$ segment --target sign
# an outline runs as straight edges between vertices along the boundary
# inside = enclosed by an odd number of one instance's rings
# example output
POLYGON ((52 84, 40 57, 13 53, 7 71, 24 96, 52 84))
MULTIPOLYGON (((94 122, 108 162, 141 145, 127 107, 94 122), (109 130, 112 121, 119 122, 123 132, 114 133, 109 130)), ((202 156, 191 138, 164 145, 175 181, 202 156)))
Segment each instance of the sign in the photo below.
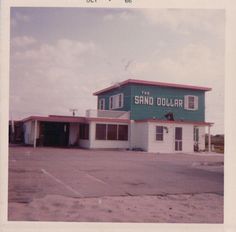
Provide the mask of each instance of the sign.
POLYGON ((137 96, 139 95, 134 96, 134 104, 139 105, 159 106, 166 107, 173 107, 182 108, 183 106, 183 100, 178 98, 159 97, 152 97, 148 91, 142 91, 142 95, 137 96))

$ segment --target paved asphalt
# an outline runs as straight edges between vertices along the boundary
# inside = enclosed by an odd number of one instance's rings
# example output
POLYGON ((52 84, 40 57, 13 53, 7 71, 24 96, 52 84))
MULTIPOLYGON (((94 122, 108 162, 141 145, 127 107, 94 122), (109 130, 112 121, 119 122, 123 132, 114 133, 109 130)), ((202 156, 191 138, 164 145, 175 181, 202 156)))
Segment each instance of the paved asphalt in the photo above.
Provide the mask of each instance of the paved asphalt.
POLYGON ((90 197, 137 195, 160 195, 186 193, 212 193, 223 194, 223 156, 178 154, 154 154, 141 152, 89 150, 73 149, 39 148, 35 149, 27 147, 11 147, 9 157, 9 202, 15 202, 28 203, 35 198, 39 198, 49 194, 67 196, 79 198, 90 197))

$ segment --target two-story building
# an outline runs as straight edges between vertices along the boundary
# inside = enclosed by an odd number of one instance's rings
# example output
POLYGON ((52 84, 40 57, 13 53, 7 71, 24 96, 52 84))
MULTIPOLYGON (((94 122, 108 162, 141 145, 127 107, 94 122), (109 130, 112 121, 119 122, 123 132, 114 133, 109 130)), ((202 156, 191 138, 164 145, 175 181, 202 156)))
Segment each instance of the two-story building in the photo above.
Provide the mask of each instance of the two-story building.
POLYGON ((195 150, 205 150, 205 131, 207 126, 210 140, 210 128, 213 124, 205 121, 205 92, 211 90, 210 88, 195 86, 165 83, 130 79, 125 81, 101 90, 93 94, 97 97, 97 110, 86 110, 86 117, 73 117, 52 115, 48 117, 42 117, 32 116, 24 120, 25 134, 25 144, 49 146, 65 146, 72 145, 91 149, 102 148, 139 149, 150 152, 163 152, 167 153, 178 152, 192 152, 195 150))

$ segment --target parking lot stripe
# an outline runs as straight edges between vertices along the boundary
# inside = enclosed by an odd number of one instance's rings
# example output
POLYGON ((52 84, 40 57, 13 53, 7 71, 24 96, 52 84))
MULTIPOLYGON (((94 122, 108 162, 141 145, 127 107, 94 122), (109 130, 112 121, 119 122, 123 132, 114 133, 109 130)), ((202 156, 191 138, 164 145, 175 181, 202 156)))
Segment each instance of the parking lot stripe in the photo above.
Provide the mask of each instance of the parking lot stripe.
POLYGON ((86 174, 87 178, 88 176, 89 178, 101 183, 107 185, 107 183, 95 177, 88 174, 86 174))
POLYGON ((74 193, 82 197, 83 195, 81 194, 70 186, 66 184, 62 181, 54 176, 50 173, 45 170, 46 169, 41 169, 41 170, 44 174, 48 176, 58 183, 59 183, 65 187, 65 188, 74 193))

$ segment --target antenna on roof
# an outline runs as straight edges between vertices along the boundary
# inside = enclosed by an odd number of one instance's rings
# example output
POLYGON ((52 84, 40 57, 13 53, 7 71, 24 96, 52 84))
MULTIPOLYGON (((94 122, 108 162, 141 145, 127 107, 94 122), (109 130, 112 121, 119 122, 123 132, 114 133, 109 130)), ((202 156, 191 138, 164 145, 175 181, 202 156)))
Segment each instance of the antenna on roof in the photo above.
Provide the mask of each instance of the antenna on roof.
POLYGON ((73 116, 75 116, 75 112, 79 111, 77 110, 79 109, 70 109, 70 111, 71 111, 73 116))

